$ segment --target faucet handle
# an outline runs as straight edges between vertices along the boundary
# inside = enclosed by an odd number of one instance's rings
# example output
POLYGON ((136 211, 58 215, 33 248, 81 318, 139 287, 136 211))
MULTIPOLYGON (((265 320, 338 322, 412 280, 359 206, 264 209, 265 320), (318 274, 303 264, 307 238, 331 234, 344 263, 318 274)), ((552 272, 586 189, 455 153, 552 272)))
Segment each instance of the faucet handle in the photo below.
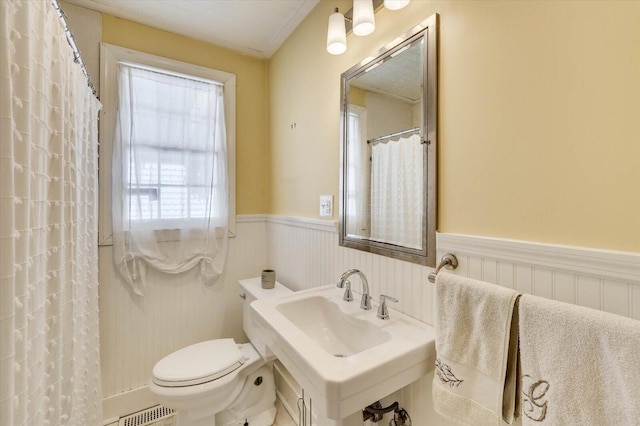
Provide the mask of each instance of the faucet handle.
POLYGON ((381 294, 380 297, 380 304, 378 308, 377 314, 377 318, 384 320, 390 319, 389 318, 389 314, 388 309, 386 305, 386 301, 388 300, 396 303, 400 301, 396 298, 388 295, 381 294))
POLYGON ((351 282, 348 280, 344 280, 344 284, 345 290, 343 298, 343 300, 349 302, 353 301, 353 296, 351 288, 351 282))

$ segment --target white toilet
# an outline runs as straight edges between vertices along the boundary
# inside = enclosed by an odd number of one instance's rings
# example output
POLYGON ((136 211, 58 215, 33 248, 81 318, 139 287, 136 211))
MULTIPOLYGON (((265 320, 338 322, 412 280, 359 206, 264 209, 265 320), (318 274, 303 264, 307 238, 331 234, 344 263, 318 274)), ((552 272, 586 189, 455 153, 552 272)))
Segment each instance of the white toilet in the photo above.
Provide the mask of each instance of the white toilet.
POLYGON ((243 328, 251 343, 238 344, 232 339, 220 339, 201 342, 181 349, 160 360, 153 368, 149 388, 161 404, 176 411, 176 426, 229 426, 233 425, 268 426, 273 424, 275 417, 275 389, 272 361, 276 358, 263 342, 259 329, 252 320, 249 313, 249 304, 254 300, 290 294, 290 290, 278 283, 274 289, 262 289, 260 277, 239 281, 243 294, 243 328))

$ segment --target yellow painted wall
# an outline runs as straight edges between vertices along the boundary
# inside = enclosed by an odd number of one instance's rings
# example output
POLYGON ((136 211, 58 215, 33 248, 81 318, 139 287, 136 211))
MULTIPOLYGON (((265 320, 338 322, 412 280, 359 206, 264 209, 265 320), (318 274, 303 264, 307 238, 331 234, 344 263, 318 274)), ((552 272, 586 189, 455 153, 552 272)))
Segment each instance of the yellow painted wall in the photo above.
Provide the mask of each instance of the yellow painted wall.
POLYGON ((263 214, 267 211, 268 180, 267 81, 267 66, 266 61, 204 42, 126 20, 103 14, 102 21, 102 38, 103 42, 181 61, 232 73, 236 75, 236 203, 237 214, 263 214))
POLYGON ((366 91, 360 88, 353 86, 349 86, 349 104, 365 107, 366 105, 366 91))
POLYGON ((350 1, 322 1, 269 61, 270 150, 272 158, 270 174, 270 213, 315 218, 318 214, 318 195, 339 193, 339 106, 340 74, 387 42, 434 13, 440 14, 439 149, 439 191, 438 228, 440 232, 456 233, 640 252, 640 24, 640 1, 413 1, 402 11, 381 10, 376 14, 377 30, 365 38, 349 35, 347 52, 336 58, 325 51, 327 18, 336 5, 343 11, 350 9, 350 1))

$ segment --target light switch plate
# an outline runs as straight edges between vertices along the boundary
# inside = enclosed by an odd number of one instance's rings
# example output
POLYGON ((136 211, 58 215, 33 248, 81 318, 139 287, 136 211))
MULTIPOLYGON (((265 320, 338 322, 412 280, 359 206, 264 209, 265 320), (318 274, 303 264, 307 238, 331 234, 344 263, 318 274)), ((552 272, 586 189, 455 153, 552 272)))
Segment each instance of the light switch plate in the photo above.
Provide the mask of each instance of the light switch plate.
POLYGON ((320 206, 319 213, 320 217, 333 217, 333 195, 320 195, 320 206))

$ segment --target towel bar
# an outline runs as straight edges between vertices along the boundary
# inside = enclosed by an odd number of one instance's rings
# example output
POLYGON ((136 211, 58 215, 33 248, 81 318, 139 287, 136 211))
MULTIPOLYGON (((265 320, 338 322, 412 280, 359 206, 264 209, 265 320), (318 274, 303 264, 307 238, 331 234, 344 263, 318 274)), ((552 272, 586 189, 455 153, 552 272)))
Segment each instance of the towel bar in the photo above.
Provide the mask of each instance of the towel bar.
POLYGON ((428 275, 428 279, 431 283, 435 283, 436 277, 439 272, 443 267, 449 270, 453 270, 457 268, 458 264, 458 261, 455 255, 450 252, 442 257, 440 262, 437 266, 435 270, 428 275))

